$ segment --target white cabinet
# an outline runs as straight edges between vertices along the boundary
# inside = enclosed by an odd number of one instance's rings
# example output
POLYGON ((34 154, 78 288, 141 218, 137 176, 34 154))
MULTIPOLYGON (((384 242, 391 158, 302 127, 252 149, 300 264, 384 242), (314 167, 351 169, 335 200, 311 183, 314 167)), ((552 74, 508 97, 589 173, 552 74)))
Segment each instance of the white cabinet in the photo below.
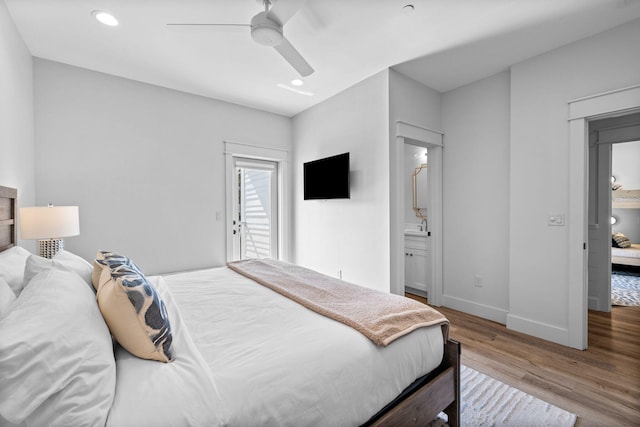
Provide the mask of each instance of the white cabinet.
POLYGON ((405 256, 405 291, 415 293, 424 296, 428 296, 428 291, 430 288, 430 274, 428 274, 428 267, 430 264, 430 253, 428 245, 428 238, 426 233, 406 233, 404 250, 405 256))

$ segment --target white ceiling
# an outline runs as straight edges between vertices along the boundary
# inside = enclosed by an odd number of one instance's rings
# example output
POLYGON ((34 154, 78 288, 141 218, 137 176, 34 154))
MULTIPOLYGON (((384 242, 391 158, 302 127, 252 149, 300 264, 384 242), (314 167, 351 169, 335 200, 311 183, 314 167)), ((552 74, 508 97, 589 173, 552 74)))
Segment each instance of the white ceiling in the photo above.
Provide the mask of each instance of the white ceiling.
POLYGON ((28 48, 34 56, 204 96, 225 100, 285 115, 292 116, 391 66, 441 93, 501 71, 522 60, 640 17, 640 0, 307 0, 278 0, 289 3, 300 3, 300 9, 285 25, 284 34, 316 71, 299 88, 314 95, 306 96, 283 89, 278 84, 290 86, 290 81, 298 76, 293 68, 272 48, 257 45, 251 38, 248 28, 207 31, 171 31, 166 23, 247 23, 263 8, 259 0, 3 0, 28 48), (108 10, 121 22, 118 27, 106 27, 94 20, 92 10, 108 10), (402 6, 414 4, 413 13, 405 13, 402 6))

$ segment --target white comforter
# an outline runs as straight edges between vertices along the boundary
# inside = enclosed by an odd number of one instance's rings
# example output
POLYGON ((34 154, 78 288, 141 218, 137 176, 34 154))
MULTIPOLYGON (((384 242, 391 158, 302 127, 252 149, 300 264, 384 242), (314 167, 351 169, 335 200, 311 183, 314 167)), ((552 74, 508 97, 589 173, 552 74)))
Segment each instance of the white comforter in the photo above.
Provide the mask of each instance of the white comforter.
POLYGON ((112 426, 174 425, 285 426, 356 426, 365 422, 417 378, 436 368, 444 355, 441 327, 421 328, 385 347, 378 347, 358 332, 342 324, 324 317, 224 267, 187 273, 152 278, 168 307, 173 330, 176 361, 166 364, 135 359, 122 350, 118 353, 116 398, 107 423, 112 426))

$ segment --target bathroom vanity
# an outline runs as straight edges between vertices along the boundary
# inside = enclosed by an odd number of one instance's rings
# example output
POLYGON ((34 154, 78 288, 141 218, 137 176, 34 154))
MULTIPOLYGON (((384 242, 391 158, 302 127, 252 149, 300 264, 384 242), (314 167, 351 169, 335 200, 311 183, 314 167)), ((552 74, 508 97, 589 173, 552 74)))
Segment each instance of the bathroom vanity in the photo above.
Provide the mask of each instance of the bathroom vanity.
POLYGON ((430 264, 430 252, 428 242, 429 237, 427 232, 416 230, 405 230, 405 242, 404 246, 405 260, 405 291, 417 295, 428 297, 428 290, 430 286, 427 268, 430 264))

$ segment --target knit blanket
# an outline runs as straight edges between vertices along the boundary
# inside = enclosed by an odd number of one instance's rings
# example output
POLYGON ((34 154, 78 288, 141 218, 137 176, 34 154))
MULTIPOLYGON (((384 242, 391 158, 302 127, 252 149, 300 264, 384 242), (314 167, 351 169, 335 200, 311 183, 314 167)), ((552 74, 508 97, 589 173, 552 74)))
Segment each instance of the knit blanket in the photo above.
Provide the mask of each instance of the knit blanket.
POLYGON ((448 337, 448 329, 449 323, 445 316, 436 310, 426 305, 405 297, 386 293, 359 286, 298 266, 280 261, 268 259, 248 259, 227 263, 229 268, 261 284, 318 313, 349 326, 363 334, 378 346, 386 346, 393 341, 419 328, 437 325, 442 325, 445 342, 448 337))

